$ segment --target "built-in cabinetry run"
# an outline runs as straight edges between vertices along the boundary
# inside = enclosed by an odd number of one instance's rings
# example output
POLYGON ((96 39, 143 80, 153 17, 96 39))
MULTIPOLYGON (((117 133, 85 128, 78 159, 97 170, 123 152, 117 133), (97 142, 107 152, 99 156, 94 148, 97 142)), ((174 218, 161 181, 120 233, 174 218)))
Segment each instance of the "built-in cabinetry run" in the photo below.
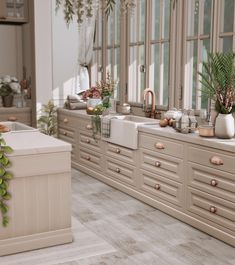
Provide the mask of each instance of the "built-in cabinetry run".
POLYGON ((23 123, 29 125, 31 125, 31 118, 32 114, 31 113, 31 109, 30 107, 20 108, 13 107, 9 108, 5 108, 3 107, 1 108, 0 109, 0 122, 3 121, 15 121, 23 123))
POLYGON ((74 143, 75 154, 72 158, 74 167, 163 211, 211 235, 235 246, 235 142, 230 145, 208 140, 182 135, 178 133, 166 133, 161 130, 153 130, 142 127, 139 132, 139 150, 133 150, 106 142, 99 139, 95 141, 92 137, 92 129, 91 118, 83 111, 71 111, 58 109, 59 133, 60 138, 74 143), (64 137, 63 130, 68 132, 71 127, 74 131, 68 138, 64 137))
POLYGON ((0 22, 11 23, 27 23, 28 21, 28 1, 26 0, 0 0, 0 22))

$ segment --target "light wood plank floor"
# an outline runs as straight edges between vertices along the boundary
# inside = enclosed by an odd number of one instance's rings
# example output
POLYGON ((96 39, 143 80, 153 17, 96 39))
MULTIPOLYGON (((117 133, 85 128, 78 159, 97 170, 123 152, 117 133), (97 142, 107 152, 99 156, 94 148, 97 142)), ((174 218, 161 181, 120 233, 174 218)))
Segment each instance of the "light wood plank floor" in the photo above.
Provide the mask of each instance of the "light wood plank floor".
POLYGON ((167 215, 99 181, 73 169, 73 177, 72 184, 73 192, 72 196, 73 210, 73 216, 79 221, 88 229, 95 233, 116 249, 116 252, 96 257, 87 258, 69 263, 63 263, 63 265, 167 265, 235 265, 235 248, 234 248, 167 215))

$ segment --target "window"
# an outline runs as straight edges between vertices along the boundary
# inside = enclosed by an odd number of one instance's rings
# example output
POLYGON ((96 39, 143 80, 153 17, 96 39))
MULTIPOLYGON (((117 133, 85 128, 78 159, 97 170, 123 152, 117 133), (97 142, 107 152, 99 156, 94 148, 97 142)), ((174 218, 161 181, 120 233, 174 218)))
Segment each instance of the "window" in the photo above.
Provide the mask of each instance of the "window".
POLYGON ((93 58, 90 69, 91 75, 91 85, 95 85, 97 81, 99 81, 106 78, 108 71, 111 75, 113 80, 118 82, 114 97, 118 99, 119 97, 119 90, 120 68, 120 0, 117 0, 115 7, 113 11, 107 19, 104 10, 100 7, 97 17, 95 35, 94 39, 93 54, 93 58))
MULTIPOLYGON (((235 51, 235 0, 177 0, 173 6, 173 0, 136 0, 136 7, 126 14, 120 14, 120 1, 116 5, 108 20, 103 13, 103 23, 97 24, 102 27, 103 33, 96 32, 103 41, 102 44, 96 39, 94 54, 96 65, 94 63, 94 72, 99 72, 98 64, 105 67, 101 77, 105 79, 106 72, 110 71, 114 79, 120 79, 120 99, 131 103, 137 106, 141 106, 143 98, 143 89, 148 88, 153 89, 156 95, 157 109, 164 109, 174 106, 189 109, 204 109, 208 107, 208 99, 202 94, 199 72, 203 71, 202 64, 207 58, 208 52, 225 51, 235 51)), ((99 73, 97 79, 101 78, 99 73)))
POLYGON ((148 87, 155 91, 157 105, 162 106, 168 106, 169 88, 169 65, 170 43, 170 24, 171 4, 171 0, 154 0, 148 1, 142 0, 138 0, 133 14, 129 14, 128 25, 128 52, 129 56, 128 67, 128 101, 133 102, 142 103, 142 98, 143 90, 148 87))

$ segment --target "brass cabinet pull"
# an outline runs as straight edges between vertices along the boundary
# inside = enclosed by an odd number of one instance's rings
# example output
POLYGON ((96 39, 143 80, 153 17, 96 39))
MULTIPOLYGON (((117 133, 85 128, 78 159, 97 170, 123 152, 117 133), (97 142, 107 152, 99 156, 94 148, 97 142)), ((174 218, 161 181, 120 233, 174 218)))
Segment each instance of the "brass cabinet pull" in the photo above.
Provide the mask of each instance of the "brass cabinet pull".
POLYGON ((90 158, 92 157, 88 156, 87 155, 86 160, 90 161, 92 159, 90 158))
POLYGON ((116 150, 117 155, 118 153, 119 155, 121 151, 118 147, 116 150))
POLYGON ((66 123, 68 123, 69 120, 66 118, 64 118, 63 122, 66 123))
POLYGON ((91 130, 92 129, 92 125, 88 124, 86 127, 86 129, 91 130))
POLYGON ((158 161, 156 161, 155 164, 156 167, 161 167, 161 163, 158 161))
POLYGON ((0 19, 2 19, 6 20, 6 17, 5 16, 1 16, 0 19))
POLYGON ((67 132, 64 131, 63 133, 66 137, 67 136, 67 132))
POLYGON ((216 179, 212 179, 210 182, 210 185, 214 187, 215 187, 219 184, 218 183, 216 179))
POLYGON ((85 141, 89 144, 90 143, 90 139, 88 139, 85 141))
POLYGON ((211 206, 209 210, 211 213, 216 213, 217 212, 217 208, 215 206, 211 206))
POLYGON ((155 148, 161 150, 165 149, 165 147, 163 143, 158 142, 158 143, 155 144, 155 148))
POLYGON ((116 168, 116 172, 119 173, 120 173, 121 169, 120 171, 120 168, 116 168))
POLYGON ((217 156, 214 156, 210 158, 210 163, 214 165, 223 165, 224 164, 222 159, 221 158, 217 156))
POLYGON ((160 190, 161 187, 160 184, 156 184, 155 187, 156 190, 160 190))
POLYGON ((10 116, 9 118, 8 116, 8 121, 17 121, 17 118, 14 116, 10 116))

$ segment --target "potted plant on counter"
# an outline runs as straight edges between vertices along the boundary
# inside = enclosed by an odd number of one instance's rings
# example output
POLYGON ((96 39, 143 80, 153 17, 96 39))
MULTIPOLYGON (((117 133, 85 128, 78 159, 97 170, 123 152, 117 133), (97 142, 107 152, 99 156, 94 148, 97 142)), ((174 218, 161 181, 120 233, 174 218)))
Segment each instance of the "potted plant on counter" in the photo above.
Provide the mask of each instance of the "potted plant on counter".
POLYGON ((234 125, 234 119, 232 113, 235 109, 234 110, 235 98, 235 53, 231 52, 227 53, 208 53, 208 62, 203 62, 203 71, 198 74, 201 76, 202 89, 202 93, 206 94, 209 98, 215 102, 215 109, 218 113, 215 123, 215 136, 222 138, 232 138, 235 132, 234 125))
POLYGON ((0 95, 2 98, 2 103, 3 107, 12 107, 13 104, 14 94, 17 94, 21 92, 21 87, 18 81, 15 77, 5 76, 1 78, 0 79, 0 95))

